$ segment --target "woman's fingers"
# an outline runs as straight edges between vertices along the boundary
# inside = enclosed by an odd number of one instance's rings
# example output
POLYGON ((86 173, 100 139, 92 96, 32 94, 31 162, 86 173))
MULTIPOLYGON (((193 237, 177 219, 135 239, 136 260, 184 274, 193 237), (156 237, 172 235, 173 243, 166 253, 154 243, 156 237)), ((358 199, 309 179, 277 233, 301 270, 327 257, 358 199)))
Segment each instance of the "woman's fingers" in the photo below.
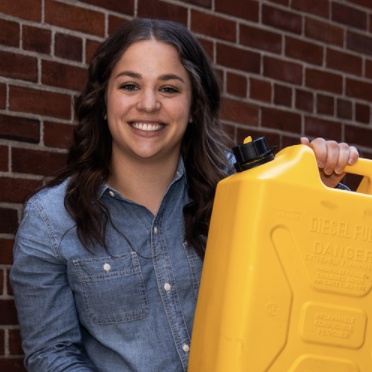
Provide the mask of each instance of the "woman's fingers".
POLYGON ((319 168, 322 181, 329 187, 334 187, 342 179, 345 167, 353 164, 357 161, 359 154, 356 148, 345 143, 338 143, 334 141, 326 141, 322 138, 318 138, 310 142, 306 137, 301 137, 301 143, 310 147, 313 149, 317 163, 319 168))

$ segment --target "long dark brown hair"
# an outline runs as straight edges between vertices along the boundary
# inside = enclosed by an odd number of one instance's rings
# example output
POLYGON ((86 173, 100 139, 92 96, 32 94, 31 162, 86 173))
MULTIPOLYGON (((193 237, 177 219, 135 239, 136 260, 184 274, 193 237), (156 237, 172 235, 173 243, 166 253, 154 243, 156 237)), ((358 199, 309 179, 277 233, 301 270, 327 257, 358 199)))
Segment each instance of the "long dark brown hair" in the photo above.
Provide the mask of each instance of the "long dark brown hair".
POLYGON ((112 223, 109 211, 98 195, 98 188, 110 177, 110 165, 112 150, 112 139, 107 123, 104 119, 106 112, 105 94, 110 76, 115 65, 129 46, 138 41, 154 39, 173 46, 178 52, 181 63, 188 72, 192 85, 192 97, 191 114, 193 121, 189 123, 183 139, 181 151, 184 161, 189 188, 188 192, 191 200, 183 209, 185 224, 185 239, 203 258, 205 247, 205 237, 207 236, 216 186, 219 181, 227 176, 227 169, 231 169, 227 155, 227 144, 229 140, 219 123, 220 97, 220 90, 218 78, 207 56, 194 36, 182 25, 172 21, 141 19, 136 19, 124 24, 105 41, 97 50, 90 64, 88 72, 88 83, 75 102, 75 114, 78 122, 74 132, 73 144, 70 149, 66 168, 45 187, 53 187, 68 179, 67 190, 64 201, 65 207, 76 223, 78 238, 88 251, 92 244, 100 244, 107 250, 105 235, 107 223, 112 223))

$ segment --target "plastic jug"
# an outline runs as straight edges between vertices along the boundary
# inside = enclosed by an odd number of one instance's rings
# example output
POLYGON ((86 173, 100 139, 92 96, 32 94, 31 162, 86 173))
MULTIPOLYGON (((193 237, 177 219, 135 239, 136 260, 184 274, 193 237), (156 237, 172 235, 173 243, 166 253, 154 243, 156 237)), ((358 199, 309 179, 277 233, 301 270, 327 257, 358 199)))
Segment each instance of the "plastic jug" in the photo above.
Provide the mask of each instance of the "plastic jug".
POLYGON ((328 188, 321 182, 313 151, 305 145, 286 147, 274 157, 265 140, 262 138, 239 147, 235 153, 239 172, 221 181, 218 185, 212 215, 192 337, 188 372, 372 372, 372 200, 371 191, 372 161, 360 158, 355 165, 346 168, 347 172, 365 176, 356 192, 328 188))

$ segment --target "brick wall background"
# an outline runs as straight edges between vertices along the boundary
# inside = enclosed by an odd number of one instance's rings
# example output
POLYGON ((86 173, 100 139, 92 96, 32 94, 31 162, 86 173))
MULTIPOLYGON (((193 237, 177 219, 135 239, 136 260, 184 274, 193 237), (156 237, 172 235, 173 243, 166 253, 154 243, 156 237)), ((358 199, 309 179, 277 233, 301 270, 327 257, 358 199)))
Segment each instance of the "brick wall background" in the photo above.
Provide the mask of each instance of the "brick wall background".
MULTIPOLYGON (((73 121, 71 105, 74 96, 84 85, 88 63, 99 44, 122 23, 135 17, 155 17, 175 20, 182 23, 194 32, 215 64, 222 82, 225 100, 222 117, 226 130, 236 142, 241 142, 246 135, 258 136, 265 135, 270 145, 278 144, 280 148, 299 143, 300 135, 345 141, 358 147, 362 156, 372 159, 372 135, 371 114, 372 92, 372 4, 370 0, 144 0, 0 0, 0 371, 25 371, 22 364, 23 354, 15 309, 8 276, 12 261, 12 248, 15 231, 20 220, 24 196, 37 186, 41 179, 63 165, 71 138, 73 121)), ((356 182, 354 178, 348 181, 351 185, 356 182)))

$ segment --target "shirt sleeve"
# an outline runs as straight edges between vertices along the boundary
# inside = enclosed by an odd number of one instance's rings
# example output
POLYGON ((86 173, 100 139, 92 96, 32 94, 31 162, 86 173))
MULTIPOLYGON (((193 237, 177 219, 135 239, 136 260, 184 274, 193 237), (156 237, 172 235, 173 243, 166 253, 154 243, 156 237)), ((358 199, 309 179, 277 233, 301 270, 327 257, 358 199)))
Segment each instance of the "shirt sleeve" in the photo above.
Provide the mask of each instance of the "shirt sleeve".
POLYGON ((29 372, 57 372, 61 371, 70 372, 93 372, 94 368, 86 361, 76 309, 72 291, 67 280, 66 266, 56 254, 57 249, 54 234, 40 206, 28 203, 24 211, 24 215, 15 240, 14 253, 14 263, 11 270, 10 279, 14 293, 22 339, 22 344, 25 354, 25 366, 29 372))

